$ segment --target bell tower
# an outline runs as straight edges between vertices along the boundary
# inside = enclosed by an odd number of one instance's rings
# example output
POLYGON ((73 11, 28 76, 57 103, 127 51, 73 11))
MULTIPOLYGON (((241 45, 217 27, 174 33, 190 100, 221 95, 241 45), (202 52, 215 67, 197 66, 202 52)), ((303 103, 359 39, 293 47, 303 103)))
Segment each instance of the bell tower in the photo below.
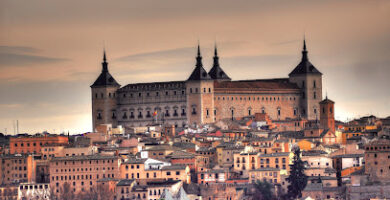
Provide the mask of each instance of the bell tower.
POLYGON ((328 129, 333 133, 335 133, 335 127, 334 108, 334 102, 331 100, 327 98, 327 95, 326 98, 318 104, 320 104, 320 122, 321 128, 328 129))
POLYGON ((108 64, 106 58, 106 52, 104 51, 103 55, 102 70, 99 76, 96 80, 91 86, 92 104, 92 116, 93 130, 94 132, 97 125, 104 124, 112 124, 112 126, 116 126, 117 124, 116 108, 117 104, 116 97, 117 99, 116 92, 120 87, 120 86, 109 72, 108 69, 108 64))

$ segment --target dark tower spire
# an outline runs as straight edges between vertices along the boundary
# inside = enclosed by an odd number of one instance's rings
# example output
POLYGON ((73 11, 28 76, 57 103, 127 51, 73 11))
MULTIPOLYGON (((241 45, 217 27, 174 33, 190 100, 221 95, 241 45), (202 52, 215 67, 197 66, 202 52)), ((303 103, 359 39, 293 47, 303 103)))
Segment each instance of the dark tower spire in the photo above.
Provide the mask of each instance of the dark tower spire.
POLYGON ((213 61, 213 65, 210 71, 209 72, 210 77, 215 80, 232 80, 228 76, 222 69, 220 66, 219 62, 219 58, 217 49, 217 45, 215 44, 214 54, 213 61))
POLYGON ((212 79, 210 77, 203 67, 202 61, 202 57, 200 51, 200 46, 198 42, 197 52, 196 61, 196 62, 194 71, 193 71, 188 79, 189 80, 208 80, 212 79))
POLYGON ((300 62, 297 66, 289 75, 306 74, 321 74, 310 62, 308 58, 308 53, 306 45, 306 41, 304 37, 303 43, 302 56, 302 58, 300 62))
POLYGON ((307 57, 308 52, 306 46, 306 41, 304 38, 303 43, 302 57, 302 61, 307 61, 308 59, 308 55, 307 57))
POLYGON ((198 67, 203 67, 202 60, 201 52, 200 51, 200 46, 198 42, 197 52, 196 63, 197 68, 198 67))
POLYGON ((103 54, 102 71, 98 78, 96 80, 91 87, 100 86, 98 87, 105 86, 111 86, 120 87, 120 86, 112 76, 109 72, 108 69, 108 64, 106 56, 106 52, 104 48, 103 54))
POLYGON ((102 72, 108 72, 108 64, 106 60, 106 52, 104 48, 103 57, 102 68, 102 72))
POLYGON ((220 66, 219 63, 219 59, 217 50, 217 46, 215 43, 214 58, 213 56, 214 62, 213 63, 213 67, 219 67, 220 66))

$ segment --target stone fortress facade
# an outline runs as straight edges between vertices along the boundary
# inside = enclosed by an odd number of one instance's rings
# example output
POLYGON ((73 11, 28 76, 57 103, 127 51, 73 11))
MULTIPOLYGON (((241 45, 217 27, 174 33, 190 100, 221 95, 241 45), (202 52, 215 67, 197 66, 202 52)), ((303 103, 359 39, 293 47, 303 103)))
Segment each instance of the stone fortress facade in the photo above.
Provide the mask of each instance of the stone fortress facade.
POLYGON ((320 101, 322 101, 322 74, 310 62, 307 55, 306 43, 304 39, 301 61, 286 78, 270 79, 244 80, 232 81, 220 66, 217 48, 215 48, 213 65, 209 73, 204 69, 199 45, 198 45, 195 68, 188 79, 183 81, 178 81, 143 83, 134 83, 121 87, 109 72, 105 51, 102 64, 102 72, 91 86, 92 102, 93 131, 100 124, 122 125, 124 127, 144 126, 158 123, 163 124, 170 124, 179 127, 212 123, 222 119, 235 119, 260 113, 266 113, 274 120, 282 120, 298 118, 303 118, 309 120, 314 120, 319 118, 320 101))

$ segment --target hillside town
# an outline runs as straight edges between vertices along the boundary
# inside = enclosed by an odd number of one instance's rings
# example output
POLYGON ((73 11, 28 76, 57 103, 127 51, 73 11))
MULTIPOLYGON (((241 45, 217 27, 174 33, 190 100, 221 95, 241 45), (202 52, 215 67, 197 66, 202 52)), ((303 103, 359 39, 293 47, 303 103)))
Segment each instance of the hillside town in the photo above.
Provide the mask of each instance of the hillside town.
MULTIPOLYGON (((267 114, 259 113, 239 119, 218 121, 218 123, 201 126, 197 128, 177 128, 173 125, 169 126, 156 125, 126 129, 105 124, 97 126, 96 131, 78 135, 41 133, 33 134, 1 135, 0 199, 65 199, 114 199, 118 200, 131 199, 186 199, 190 200, 227 199, 262 199, 254 198, 259 191, 256 187, 257 181, 268 182, 271 186, 272 198, 280 199, 288 190, 293 157, 293 149, 299 147, 304 165, 304 173, 307 177, 307 183, 302 192, 302 199, 382 199, 390 197, 390 117, 382 118, 367 116, 344 123, 337 120, 331 128, 322 111, 320 119, 312 121, 302 120, 271 120, 267 114)), ((321 102, 324 108, 334 104, 331 100, 327 99, 321 102)))

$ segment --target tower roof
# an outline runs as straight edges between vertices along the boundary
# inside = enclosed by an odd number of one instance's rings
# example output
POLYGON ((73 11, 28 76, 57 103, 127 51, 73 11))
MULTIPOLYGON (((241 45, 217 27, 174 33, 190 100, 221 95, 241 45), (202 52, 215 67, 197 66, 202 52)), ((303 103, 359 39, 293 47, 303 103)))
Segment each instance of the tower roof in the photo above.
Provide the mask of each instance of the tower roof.
POLYGON ((195 68, 188 79, 187 79, 188 81, 193 80, 211 80, 211 78, 210 76, 203 67, 201 54, 200 51, 200 47, 198 43, 198 49, 197 53, 196 62, 195 68))
POLYGON ((301 61, 296 67, 289 75, 306 74, 322 74, 319 70, 315 68, 313 64, 309 61, 308 56, 307 57, 308 52, 306 48, 306 42, 304 38, 303 44, 302 57, 301 61))
POLYGON ((328 104, 329 103, 334 104, 335 102, 329 99, 328 99, 327 95, 326 98, 320 102, 318 103, 321 104, 328 104))
POLYGON ((217 47, 215 44, 214 58, 213 56, 214 63, 213 61, 213 66, 209 72, 208 74, 209 74, 212 79, 223 80, 231 80, 231 79, 223 70, 220 66, 219 61, 219 59, 217 51, 217 47))
POLYGON ((92 87, 109 86, 116 86, 120 87, 120 83, 119 85, 117 82, 109 72, 108 69, 108 64, 106 60, 106 52, 104 51, 102 66, 102 71, 98 78, 96 80, 91 86, 92 87))

